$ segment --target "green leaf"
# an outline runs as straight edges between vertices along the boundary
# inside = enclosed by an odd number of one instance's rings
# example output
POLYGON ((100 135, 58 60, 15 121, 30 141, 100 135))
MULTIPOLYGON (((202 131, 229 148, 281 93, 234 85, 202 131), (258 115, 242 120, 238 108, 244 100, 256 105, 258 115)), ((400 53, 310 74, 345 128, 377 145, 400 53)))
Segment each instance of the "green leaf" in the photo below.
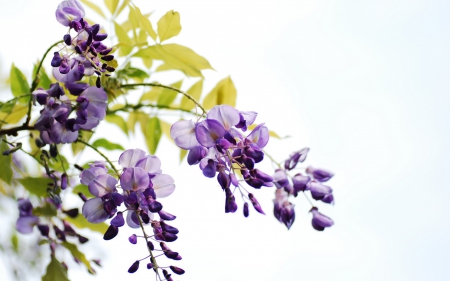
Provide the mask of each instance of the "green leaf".
POLYGON ((49 186, 47 185, 54 182, 50 178, 46 178, 40 177, 42 178, 30 177, 25 177, 27 178, 18 179, 17 181, 27 190, 31 193, 40 197, 46 197, 48 196, 47 189, 49 186))
POLYGON ((95 147, 102 147, 108 150, 126 150, 119 144, 113 143, 103 138, 96 140, 92 145, 95 147))
POLYGON ((2 180, 10 186, 13 174, 13 172, 11 166, 12 161, 12 157, 11 155, 7 155, 7 156, 3 155, 3 152, 9 149, 9 145, 5 142, 3 138, 0 138, 0 179, 2 180))
POLYGON ((70 281, 67 275, 67 271, 59 261, 52 254, 51 259, 51 260, 47 267, 45 275, 42 277, 42 281, 70 281))
POLYGON ((160 87, 151 87, 153 88, 149 91, 143 94, 140 99, 140 102, 145 101, 145 100, 153 102, 153 101, 157 101, 162 92, 163 92, 164 88, 160 87))
POLYGON ((133 5, 128 5, 129 9, 129 14, 128 19, 131 23, 134 30, 136 30, 139 26, 140 23, 138 14, 132 6, 133 5))
POLYGON ((162 132, 160 122, 158 118, 156 117, 152 117, 154 118, 150 118, 148 123, 146 124, 144 134, 146 139, 146 143, 149 150, 151 154, 155 154, 158 145, 162 135, 162 132))
POLYGON ((80 185, 75 186, 73 190, 71 191, 75 194, 78 194, 80 192, 84 194, 87 198, 91 198, 94 197, 89 191, 89 187, 83 184, 78 184, 80 185))
MULTIPOLYGON (((39 78, 37 88, 41 88, 46 89, 50 88, 50 86, 52 82, 48 75, 47 74, 44 67, 42 65, 38 74, 39 78)), ((39 61, 34 65, 33 74, 36 73, 39 62, 39 61)))
POLYGON ((160 119, 160 121, 161 129, 164 135, 172 142, 174 142, 171 136, 170 135, 171 124, 168 123, 163 120, 160 119))
POLYGON ((16 233, 13 233, 12 237, 11 235, 11 243, 13 247, 13 249, 16 253, 18 252, 19 244, 18 237, 16 233))
POLYGON ((86 267, 88 271, 92 274, 96 273, 95 272, 92 268, 90 262, 89 262, 84 254, 78 250, 77 246, 73 244, 66 241, 64 242, 62 242, 61 245, 70 251, 73 257, 77 259, 83 263, 86 267))
POLYGON ((216 105, 225 104, 230 105, 234 107, 236 102, 237 93, 234 84, 229 76, 221 80, 217 84, 205 98, 203 102, 203 106, 207 109, 210 109, 216 105))
POLYGON ((99 233, 104 234, 108 228, 108 226, 106 223, 102 223, 94 224, 87 221, 83 215, 78 215, 78 216, 74 218, 68 217, 65 218, 65 220, 73 225, 78 228, 83 229, 81 228, 86 228, 99 233))
POLYGON ((166 65, 164 69, 171 69, 178 70, 182 71, 185 75, 193 77, 203 77, 201 70, 208 69, 213 69, 207 60, 203 57, 199 55, 192 50, 184 46, 176 44, 167 44, 165 45, 156 45, 150 46, 137 52, 134 56, 143 58, 160 60, 164 61, 166 65))
MULTIPOLYGON (((164 88, 163 89, 161 93, 158 98, 158 105, 164 106, 168 106, 174 101, 178 94, 179 93, 175 91, 170 89, 164 88)), ((169 85, 175 88, 180 89, 183 81, 181 80, 169 85)))
POLYGON ((132 50, 132 41, 125 30, 118 24, 115 22, 114 22, 116 34, 118 38, 118 40, 120 44, 119 51, 119 55, 124 56, 128 55, 132 50))
POLYGON ((107 18, 100 7, 93 3, 87 0, 81 0, 81 2, 82 2, 91 9, 101 16, 105 19, 107 19, 107 18))
POLYGON ((12 110, 17 102, 19 100, 16 98, 13 99, 8 101, 4 103, 2 102, 0 102, 0 112, 2 112, 8 114, 12 112, 12 110))
POLYGON ((24 75, 14 64, 12 64, 10 72, 10 76, 11 90, 14 96, 17 97, 22 95, 27 94, 30 92, 30 88, 25 76, 24 75))
POLYGON ((179 13, 172 10, 172 11, 167 12, 158 22, 158 34, 160 41, 161 42, 162 42, 175 36, 179 34, 181 30, 180 19, 180 15, 179 13))
MULTIPOLYGON (((81 151, 85 148, 85 144, 84 144, 80 142, 75 142, 71 144, 71 146, 73 155, 75 156, 81 151)), ((79 137, 86 142, 89 142, 90 139, 93 134, 93 132, 84 130, 79 130, 79 137)))
POLYGON ((180 156, 179 160, 180 158, 180 163, 182 163, 184 158, 186 157, 188 150, 180 149, 180 156))
POLYGON ((22 118, 26 116, 28 111, 28 106, 19 104, 16 104, 12 110, 11 113, 6 113, 0 112, 0 119, 9 124, 15 124, 19 123, 22 119, 22 118))
POLYGON ((57 215, 57 211, 55 206, 52 204, 46 203, 41 207, 37 207, 33 209, 33 214, 37 216, 41 216, 52 217, 57 215))
POLYGON ((70 164, 64 156, 60 154, 59 153, 57 158, 51 158, 48 163, 50 168, 54 170, 63 172, 66 169, 68 169, 70 164))
POLYGON ((153 28, 151 23, 149 19, 146 16, 142 15, 142 14, 139 8, 135 6, 136 14, 137 12, 140 24, 142 30, 146 30, 144 31, 155 41, 156 41, 157 35, 153 28))
MULTIPOLYGON (((187 89, 187 93, 191 95, 195 100, 199 101, 201 96, 203 85, 203 80, 199 80, 198 82, 193 85, 192 86, 188 91, 187 89)), ((185 96, 183 96, 181 102, 180 107, 183 109, 188 110, 192 110, 195 106, 195 104, 185 96)))
POLYGON ((104 0, 105 5, 106 5, 109 10, 111 14, 115 14, 114 13, 118 5, 119 1, 120 0, 104 0))
POLYGON ((110 115, 106 115, 105 120, 110 123, 116 124, 127 136, 128 134, 128 128, 127 124, 124 119, 120 116, 119 115, 115 115, 109 114, 110 115))
POLYGON ((149 75, 144 71, 140 69, 132 67, 127 67, 117 72, 117 76, 121 78, 129 79, 130 78, 135 80, 139 83, 142 83, 144 80, 145 79, 149 77, 149 75))

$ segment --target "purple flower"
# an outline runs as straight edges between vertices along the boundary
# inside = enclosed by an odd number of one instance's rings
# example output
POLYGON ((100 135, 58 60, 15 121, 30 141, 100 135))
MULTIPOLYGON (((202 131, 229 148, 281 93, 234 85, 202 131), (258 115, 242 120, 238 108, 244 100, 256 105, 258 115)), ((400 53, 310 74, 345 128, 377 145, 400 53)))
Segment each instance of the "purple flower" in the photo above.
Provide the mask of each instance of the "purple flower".
POLYGON ((118 181, 113 177, 108 174, 102 174, 97 176, 94 180, 90 181, 88 185, 90 193, 95 196, 98 197, 102 197, 107 194, 110 193, 116 192, 116 185, 118 181))
POLYGON ((140 149, 129 149, 122 153, 119 159, 118 163, 124 168, 126 168, 135 167, 138 161, 145 157, 145 151, 144 151, 140 149))
POLYGON ((73 83, 82 79, 85 74, 89 76, 93 74, 94 70, 89 61, 84 59, 85 58, 79 57, 73 58, 63 57, 61 63, 59 67, 54 67, 52 72, 55 79, 61 82, 66 83, 73 83))
POLYGON ((314 179, 320 182, 325 182, 327 181, 335 175, 331 172, 327 170, 323 169, 314 168, 311 166, 309 166, 306 170, 307 173, 313 176, 314 179))
POLYGON ((85 14, 84 9, 80 3, 76 0, 65 0, 59 4, 55 13, 56 18, 58 22, 65 26, 69 26, 73 21, 77 21, 84 17, 85 14))
POLYGON ((309 176, 304 176, 299 173, 292 178, 293 186, 293 195, 296 196, 297 196, 298 192, 307 190, 311 187, 307 186, 310 181, 311 180, 309 176))
POLYGON ((240 116, 237 110, 232 107, 228 105, 217 105, 210 110, 207 116, 207 119, 213 120, 217 120, 223 127, 226 131, 230 130, 232 126, 234 126, 238 124, 240 120, 240 116))
POLYGON ((248 126, 252 125, 256 119, 257 115, 257 113, 252 111, 239 111, 240 119, 239 123, 236 126, 236 128, 240 128, 244 133, 246 131, 248 126))
POLYGON ((313 228, 319 231, 323 231, 326 227, 329 227, 334 225, 334 223, 332 219, 320 213, 317 208, 316 209, 315 207, 311 209, 312 215, 313 213, 312 224, 313 228))
POLYGON ((263 124, 259 124, 261 125, 256 126, 251 133, 247 136, 246 140, 254 144, 260 149, 264 148, 267 144, 269 140, 269 136, 270 137, 268 128, 263 124))
POLYGON ((29 199, 24 199, 20 198, 22 199, 18 199, 19 217, 16 223, 16 230, 19 232, 23 234, 27 234, 32 232, 33 231, 33 227, 39 223, 39 218, 33 215, 32 212, 33 207, 29 199))
POLYGON ((321 200, 325 197, 332 194, 332 189, 328 186, 324 185, 319 182, 314 181, 310 181, 312 182, 308 183, 308 189, 310 190, 312 197, 316 200, 321 200))
POLYGON ((174 140, 176 145, 181 148, 187 150, 194 148, 198 143, 195 132, 196 124, 191 120, 180 120, 172 125, 170 131, 171 136, 174 140))
POLYGON ((80 128, 86 130, 90 130, 94 128, 98 125, 100 121, 104 119, 106 115, 107 100, 108 100, 106 92, 101 88, 91 86, 86 89, 77 99, 77 101, 87 101, 88 103, 87 107, 85 108, 86 112, 86 123, 77 125, 80 128))
POLYGON ((274 176, 273 174, 273 182, 277 188, 281 188, 285 187, 289 185, 289 181, 287 177, 286 171, 282 169, 277 169, 275 172, 274 176))
POLYGON ((102 199, 100 198, 92 198, 85 202, 82 208, 82 213, 87 220, 92 223, 99 223, 103 222, 109 218, 109 214, 104 210, 104 204, 102 199))
POLYGON ((225 129, 222 124, 218 121, 213 119, 208 119, 203 121, 198 124, 195 130, 196 137, 198 142, 202 145, 208 148, 213 147, 219 139, 225 135, 225 129))
POLYGON ((144 169, 137 167, 133 168, 126 168, 120 178, 120 183, 123 190, 135 191, 140 190, 146 190, 149 185, 149 179, 148 174, 144 169))
POLYGON ((285 161, 285 165, 284 165, 286 170, 291 170, 295 168, 299 161, 301 164, 305 160, 308 153, 310 149, 308 148, 304 148, 300 150, 291 154, 289 159, 285 161))

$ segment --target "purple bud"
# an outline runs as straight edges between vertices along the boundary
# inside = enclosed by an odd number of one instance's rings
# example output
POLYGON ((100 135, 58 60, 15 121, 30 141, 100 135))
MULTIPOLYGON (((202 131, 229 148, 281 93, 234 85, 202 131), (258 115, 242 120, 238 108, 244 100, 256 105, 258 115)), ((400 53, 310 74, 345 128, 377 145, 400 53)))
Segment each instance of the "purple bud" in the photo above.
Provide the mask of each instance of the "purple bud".
POLYGON ((101 81, 100 77, 97 77, 96 82, 96 87, 99 88, 101 87, 101 81))
POLYGON ((39 224, 38 226, 37 224, 37 227, 40 232, 42 236, 48 237, 49 231, 49 226, 47 225, 43 225, 39 224))
POLYGON ((112 48, 109 48, 100 52, 101 55, 108 55, 112 50, 112 48))
POLYGON ((65 235, 63 231, 56 226, 54 224, 53 227, 55 234, 58 239, 62 241, 66 241, 65 235))
POLYGON ((215 176, 216 172, 216 162, 214 160, 210 159, 209 159, 206 166, 204 167, 202 171, 204 175, 205 176, 211 178, 215 176))
POLYGON ((112 192, 114 193, 111 193, 111 197, 115 204, 115 205, 120 206, 124 201, 124 196, 116 192, 112 192))
POLYGON ((67 210, 63 210, 63 214, 64 213, 70 217, 74 218, 77 217, 78 213, 79 215, 79 209, 77 208, 72 208, 74 209, 67 210))
POLYGON ((68 182, 68 178, 66 173, 63 173, 61 177, 61 189, 64 190, 67 188, 68 182))
POLYGON ((173 233, 174 234, 178 234, 179 232, 180 231, 176 228, 167 224, 163 221, 161 221, 160 224, 163 230, 167 232, 173 233))
POLYGON ((116 226, 116 227, 120 227, 124 225, 125 223, 123 216, 123 213, 122 212, 118 212, 115 217, 111 220, 110 224, 116 226))
POLYGON ((69 72, 71 68, 67 61, 66 60, 62 60, 59 66, 59 71, 61 74, 65 74, 69 73, 69 72))
POLYGON ((77 236, 80 243, 83 244, 89 241, 89 239, 85 237, 78 234, 77 236))
POLYGON ((108 72, 114 72, 115 70, 115 68, 110 66, 107 66, 106 69, 108 72))
POLYGON ((256 211, 258 211, 260 213, 265 215, 265 214, 261 207, 259 203, 252 193, 249 193, 248 196, 252 204, 256 211))
POLYGON ((230 186, 231 181, 229 175, 227 174, 223 171, 222 171, 218 173, 217 178, 218 181, 222 188, 222 189, 229 188, 230 186))
POLYGON ((178 258, 179 254, 176 252, 174 252, 170 250, 166 251, 164 253, 166 257, 170 259, 174 259, 174 260, 178 258))
POLYGON ((152 269, 153 267, 153 263, 148 263, 147 265, 147 269, 152 269))
POLYGON ((131 235, 128 239, 131 244, 136 244, 137 242, 137 237, 134 233, 133 235, 131 235))
POLYGON ((244 216, 247 217, 249 216, 249 210, 248 203, 246 202, 244 203, 243 212, 244 216))
POLYGON ((225 210, 226 213, 230 213, 228 212, 234 213, 237 209, 237 204, 236 204, 234 195, 232 194, 230 189, 228 188, 226 188, 225 191, 226 195, 225 210))
POLYGON ((54 52, 54 57, 52 58, 51 65, 53 67, 59 67, 61 65, 62 59, 59 53, 60 52, 54 52))
POLYGON ((93 37, 95 41, 102 41, 107 38, 108 35, 106 33, 104 34, 97 34, 93 36, 95 37, 93 37))
POLYGON ((69 236, 75 236, 78 234, 75 231, 68 222, 64 221, 63 220, 64 229, 64 233, 69 236))
POLYGON ((105 233, 103 239, 106 240, 110 240, 117 236, 118 232, 119 232, 119 228, 111 224, 105 233))
POLYGON ((178 267, 174 266, 170 266, 170 268, 172 271, 174 273, 178 275, 181 275, 185 273, 186 272, 182 269, 178 267))
POLYGON ((151 199, 150 199, 148 203, 149 203, 148 206, 149 210, 153 213, 156 213, 162 210, 163 207, 162 204, 155 200, 151 199))
POLYGON ((129 273, 133 273, 137 271, 139 267, 139 261, 135 261, 128 270, 129 273))
POLYGON ((299 161, 300 163, 303 162, 304 162, 309 151, 309 148, 304 148, 299 151, 293 153, 288 160, 285 161, 285 165, 284 165, 286 170, 291 170, 295 168, 299 161))
POLYGON ((198 145, 193 148, 189 150, 189 151, 187 159, 189 165, 194 165, 199 163, 207 154, 208 153, 208 149, 207 148, 200 145, 198 145))
POLYGON ((105 55, 107 56, 102 56, 101 59, 105 61, 112 61, 114 59, 114 55, 105 55))
POLYGON ((54 83, 50 85, 50 87, 47 91, 48 94, 52 97, 54 97, 58 99, 62 96, 64 95, 64 91, 60 85, 58 84, 60 83, 54 83))
POLYGON ((320 213, 316 207, 313 207, 310 212, 312 212, 313 216, 312 223, 313 228, 319 231, 323 231, 326 227, 329 227, 334 225, 334 223, 332 219, 320 213))
POLYGON ((158 213, 161 218, 161 219, 170 221, 175 219, 176 217, 176 216, 162 210, 161 209, 158 213))
POLYGON ((72 44, 71 35, 69 34, 65 34, 63 38, 64 41, 66 45, 70 46, 72 44))
POLYGON ((152 242, 150 241, 147 242, 147 246, 152 252, 154 250, 154 246, 152 242))
POLYGON ((178 239, 177 235, 169 232, 163 232, 162 234, 164 238, 164 241, 168 242, 172 242, 178 239))

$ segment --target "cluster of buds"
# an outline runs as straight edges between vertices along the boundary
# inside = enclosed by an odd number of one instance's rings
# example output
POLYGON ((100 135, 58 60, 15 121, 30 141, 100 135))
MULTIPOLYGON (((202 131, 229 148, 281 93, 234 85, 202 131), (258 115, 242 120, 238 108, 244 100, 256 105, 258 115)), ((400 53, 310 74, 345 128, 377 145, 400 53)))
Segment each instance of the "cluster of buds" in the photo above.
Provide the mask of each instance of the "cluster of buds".
POLYGON ((249 213, 247 200, 251 202, 257 211, 264 214, 256 198, 243 187, 236 176, 242 176, 245 182, 252 187, 258 189, 264 186, 273 186, 272 178, 254 166, 263 160, 264 154, 262 150, 266 145, 269 139, 269 130, 263 123, 257 126, 246 137, 238 130, 247 131, 247 127, 253 124, 257 116, 257 112, 244 112, 227 105, 218 105, 210 110, 205 120, 194 122, 190 120, 181 120, 172 125, 170 133, 177 146, 189 151, 187 158, 189 165, 199 164, 204 176, 211 178, 216 177, 225 194, 225 212, 235 212, 237 208, 234 195, 235 189, 239 190, 244 202, 243 214, 247 217, 249 213), (235 187, 232 192, 230 188, 231 184, 235 187))
POLYGON ((163 210, 163 206, 157 199, 169 196, 175 189, 174 180, 170 175, 162 174, 160 158, 152 155, 146 155, 144 151, 139 149, 129 149, 121 154, 118 163, 124 168, 118 179, 109 174, 104 162, 95 162, 90 164, 90 168, 83 170, 80 176, 81 183, 88 186, 90 193, 95 197, 85 201, 82 210, 83 214, 89 222, 98 223, 111 219, 109 227, 104 235, 104 240, 110 240, 117 236, 120 227, 125 226, 125 221, 130 228, 138 228, 150 225, 154 234, 150 236, 144 233, 144 236, 132 235, 128 240, 133 244, 137 244, 137 237, 145 238, 150 255, 132 264, 129 273, 135 272, 138 268, 141 260, 150 259, 147 267, 154 268, 157 273, 160 267, 156 262, 152 240, 160 243, 161 249, 166 257, 179 261, 182 257, 176 252, 171 251, 163 242, 172 242, 177 239, 178 229, 168 224, 167 221, 175 220, 175 216, 163 210), (123 210, 118 210, 122 203, 126 206, 123 210), (125 219, 123 213, 127 214, 125 219))
POLYGON ((92 87, 87 84, 81 83, 74 84, 66 83, 65 85, 72 95, 78 96, 74 105, 65 94, 64 89, 57 83, 51 85, 48 90, 40 89, 33 91, 34 105, 37 101, 41 105, 46 106, 40 111, 41 115, 35 125, 35 129, 39 130, 41 139, 46 144, 70 143, 75 141, 78 137, 78 130, 82 129, 87 130, 95 128, 106 115, 107 99, 106 92, 101 88, 92 87), (76 113, 76 117, 69 118, 69 116, 74 109, 76 113))
POLYGON ((107 38, 107 33, 100 33, 100 28, 99 24, 90 25, 84 19, 85 14, 84 9, 80 3, 76 0, 65 0, 59 4, 55 13, 57 21, 63 25, 69 27, 68 33, 64 35, 63 39, 66 46, 63 50, 67 50, 66 54, 62 54, 62 50, 54 53, 51 64, 53 68, 53 74, 58 81, 73 83, 80 80, 85 75, 89 75, 97 74, 96 87, 101 88, 101 75, 110 76, 110 73, 115 71, 114 67, 108 64, 115 58, 110 54, 113 48, 109 48, 101 42, 107 38), (71 34, 71 29, 76 33, 73 37, 71 34))
MULTIPOLYGON (((310 166, 305 169, 305 175, 301 173, 297 173, 292 177, 288 173, 296 168, 298 163, 304 163, 310 148, 304 148, 290 155, 284 164, 284 169, 281 168, 276 170, 273 176, 273 182, 277 188, 274 203, 274 215, 279 221, 285 224, 288 229, 291 227, 295 219, 295 215, 294 204, 288 201, 290 196, 297 197, 301 191, 307 196, 305 192, 309 191, 313 199, 319 201, 330 204, 334 204, 334 199, 331 188, 323 183, 332 178, 334 174, 327 170, 314 168, 310 166)), ((323 231, 326 227, 330 227, 334 224, 333 220, 319 212, 317 207, 313 206, 310 212, 313 214, 312 223, 313 228, 319 231, 323 231)))

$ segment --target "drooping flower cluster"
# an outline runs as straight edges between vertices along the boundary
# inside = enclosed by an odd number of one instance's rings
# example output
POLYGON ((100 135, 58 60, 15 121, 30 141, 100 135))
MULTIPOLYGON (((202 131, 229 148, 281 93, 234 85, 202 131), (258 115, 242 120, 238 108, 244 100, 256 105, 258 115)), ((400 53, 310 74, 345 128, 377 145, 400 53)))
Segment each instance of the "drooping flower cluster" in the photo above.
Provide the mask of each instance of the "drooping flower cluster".
MULTIPOLYGON (((284 162, 284 169, 281 168, 276 170, 273 176, 273 182, 277 188, 274 201, 274 214, 277 219, 286 225, 289 230, 295 219, 295 215, 294 204, 288 201, 290 196, 297 197, 299 193, 309 191, 313 199, 319 201, 330 204, 334 204, 334 199, 331 188, 323 183, 332 178, 334 174, 327 170, 323 169, 314 168, 310 166, 305 169, 305 175, 298 173, 291 177, 287 172, 294 170, 299 162, 304 163, 310 148, 304 148, 290 155, 289 159, 284 162)), ((327 227, 334 225, 334 221, 319 212, 317 207, 313 206, 310 212, 313 214, 312 223, 313 228, 319 231, 323 231, 327 227)))
POLYGON ((69 32, 62 37, 67 48, 63 48, 67 51, 64 55, 61 51, 55 52, 51 64, 53 67, 53 74, 58 81, 66 83, 73 83, 80 80, 85 75, 89 75, 97 74, 96 86, 100 88, 101 84, 100 78, 103 74, 110 77, 109 73, 115 71, 114 67, 108 65, 115 57, 109 54, 112 50, 101 42, 107 38, 107 33, 100 33, 100 28, 99 24, 90 25, 84 19, 85 14, 83 6, 76 0, 65 0, 59 4, 55 13, 57 21, 63 25, 69 27, 69 32), (73 37, 70 30, 74 30, 76 34, 73 37))
POLYGON ((216 177, 225 194, 225 212, 235 212, 237 208, 234 195, 235 189, 239 190, 244 201, 243 215, 248 216, 248 204, 246 200, 250 201, 257 211, 264 214, 263 210, 254 196, 246 191, 237 178, 236 172, 238 171, 248 185, 258 189, 264 186, 273 186, 272 178, 254 166, 263 160, 265 154, 262 150, 269 141, 269 130, 263 123, 257 126, 245 137, 238 129, 245 132, 249 126, 253 124, 257 116, 257 112, 247 112, 239 111, 228 105, 218 105, 210 110, 205 120, 196 123, 191 120, 181 120, 172 125, 170 133, 177 146, 189 151, 187 158, 189 165, 199 164, 204 176, 211 178, 216 177), (230 189, 231 184, 235 187, 234 191, 230 189))
MULTIPOLYGON (((105 240, 113 239, 118 233, 120 227, 124 226, 125 222, 132 228, 139 228, 145 225, 151 225, 154 235, 143 238, 160 242, 161 249, 166 257, 179 261, 182 257, 177 253, 170 250, 164 242, 172 242, 177 239, 178 229, 165 222, 175 220, 175 216, 163 210, 163 206, 157 199, 166 197, 173 193, 175 187, 173 177, 162 173, 161 162, 158 157, 151 155, 146 155, 144 151, 139 149, 130 149, 122 153, 118 161, 124 170, 117 179, 109 174, 104 162, 94 162, 80 174, 81 183, 88 186, 90 193, 95 197, 86 201, 83 206, 82 212, 89 222, 98 223, 111 219, 109 228, 104 235, 105 240), (117 210, 123 202, 125 206, 123 210, 117 210), (122 213, 126 213, 126 219, 122 213)), ((149 268, 159 268, 153 255, 153 253, 143 259, 150 258, 149 268)), ((131 273, 135 272, 139 266, 139 260, 133 264, 129 271, 131 273)), ((134 235, 129 238, 131 244, 136 244, 138 236, 134 235)), ((148 247, 151 254, 154 249, 153 243, 148 241, 148 247)))
POLYGON ((89 130, 95 128, 106 115, 107 101, 107 96, 105 92, 102 88, 91 87, 87 84, 81 83, 71 85, 65 84, 72 95, 78 96, 74 105, 67 97, 63 89, 58 83, 53 83, 48 90, 40 89, 34 91, 33 94, 34 101, 45 107, 40 111, 41 115, 35 125, 35 129, 39 130, 41 139, 45 144, 60 143, 70 143, 76 141, 79 129, 89 130), (76 116, 70 118, 70 114, 74 109, 76 112, 76 116))

